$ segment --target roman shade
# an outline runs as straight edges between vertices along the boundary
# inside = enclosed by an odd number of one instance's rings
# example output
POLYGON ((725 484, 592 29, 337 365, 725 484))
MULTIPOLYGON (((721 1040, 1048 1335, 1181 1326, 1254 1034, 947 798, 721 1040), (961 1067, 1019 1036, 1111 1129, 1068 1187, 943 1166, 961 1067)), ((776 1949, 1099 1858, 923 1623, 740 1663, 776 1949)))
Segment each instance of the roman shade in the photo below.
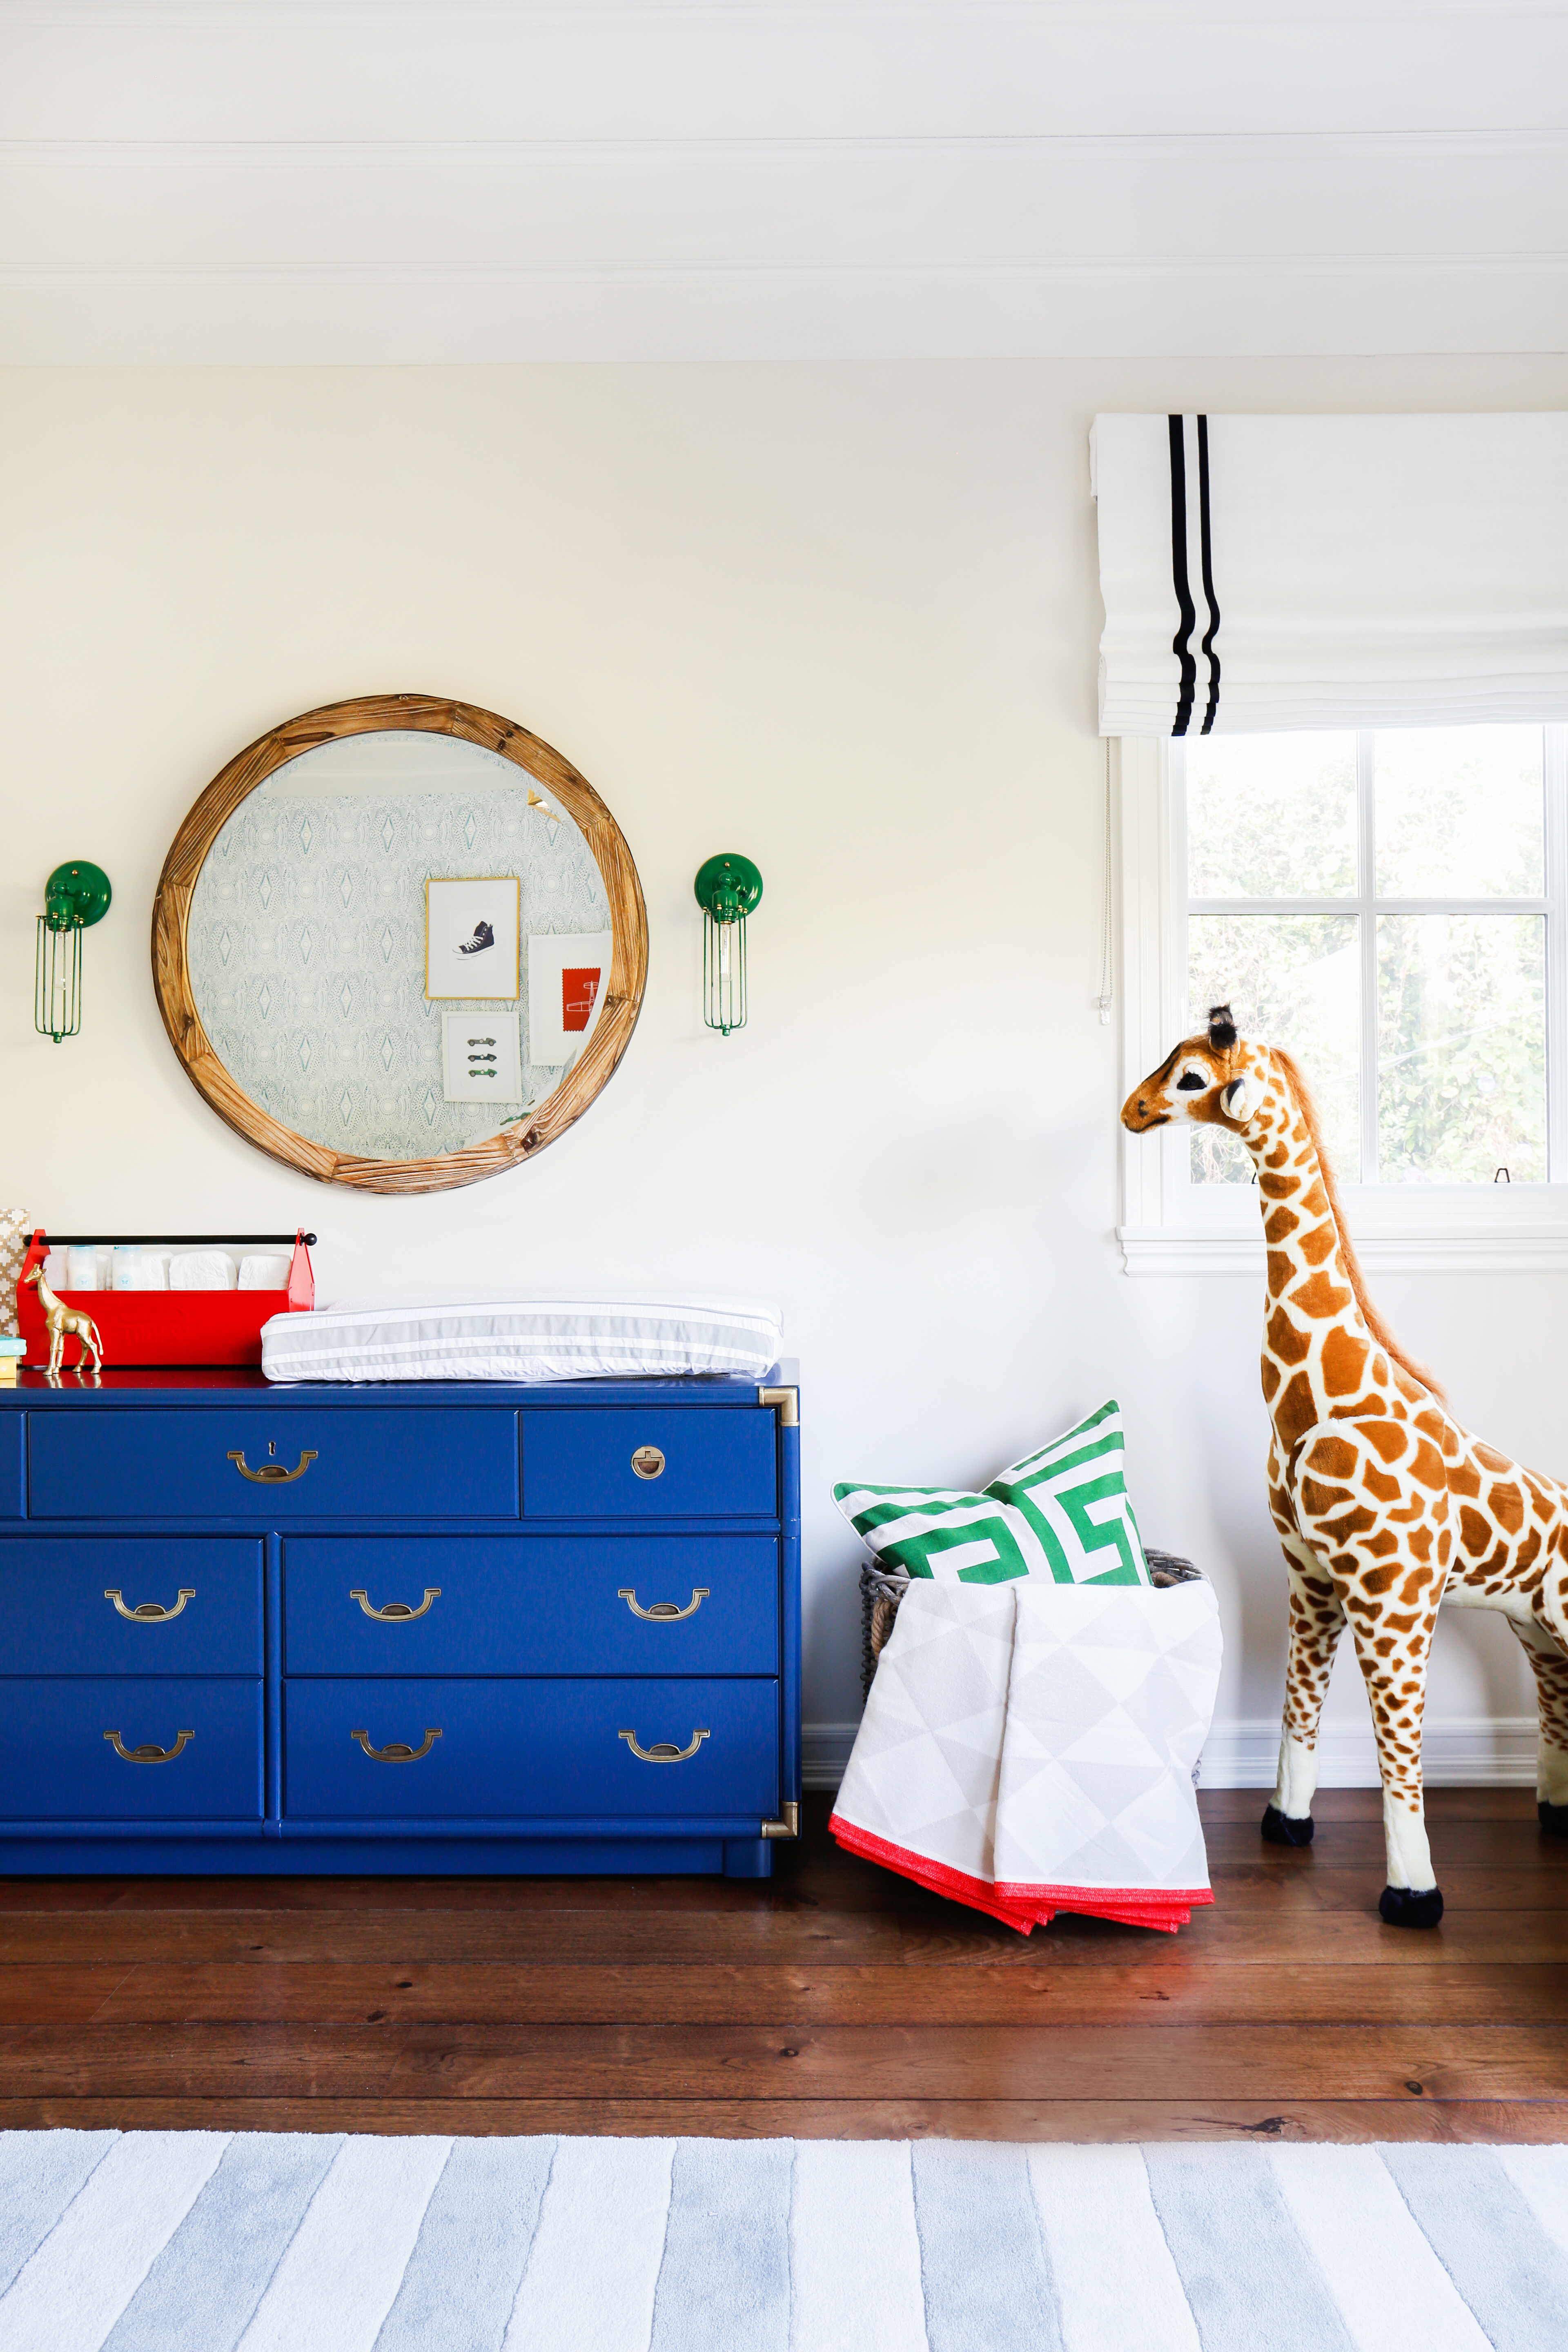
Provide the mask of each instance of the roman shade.
POLYGON ((1568 415, 1227 416, 1108 415, 1095 418, 1089 446, 1105 621, 1100 661, 1100 733, 1142 736, 1568 719, 1568 415))

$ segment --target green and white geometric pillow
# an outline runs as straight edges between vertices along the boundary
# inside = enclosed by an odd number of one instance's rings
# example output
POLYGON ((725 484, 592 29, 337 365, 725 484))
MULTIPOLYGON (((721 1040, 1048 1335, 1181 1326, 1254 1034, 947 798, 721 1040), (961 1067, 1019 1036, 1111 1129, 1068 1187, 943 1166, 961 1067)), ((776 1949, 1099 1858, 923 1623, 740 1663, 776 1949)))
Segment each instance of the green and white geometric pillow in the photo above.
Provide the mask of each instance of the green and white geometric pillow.
POLYGON ((1034 1575, 1063 1583, 1150 1584, 1151 1579, 1123 1475, 1124 1439, 1119 1404, 1112 1400, 1071 1430, 997 1475, 984 1492, 837 1484, 834 1497, 867 1546, 884 1566, 900 1568, 911 1577, 985 1585, 1034 1575))

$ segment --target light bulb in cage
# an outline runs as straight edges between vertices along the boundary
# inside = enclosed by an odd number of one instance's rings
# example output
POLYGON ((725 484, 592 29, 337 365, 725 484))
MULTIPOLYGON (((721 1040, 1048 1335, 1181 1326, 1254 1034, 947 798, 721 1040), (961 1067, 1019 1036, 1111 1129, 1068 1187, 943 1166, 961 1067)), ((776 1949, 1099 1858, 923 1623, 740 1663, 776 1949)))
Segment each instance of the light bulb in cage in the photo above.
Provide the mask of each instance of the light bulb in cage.
POLYGON ((82 1008, 82 934, 107 913, 112 896, 109 878, 100 867, 86 860, 72 860, 53 870, 45 887, 45 910, 37 919, 35 982, 35 1029, 57 1043, 80 1033, 82 1008))
POLYGON ((744 1025, 747 1018, 746 922, 763 897, 763 878, 754 862, 731 852, 709 857, 697 872, 694 892, 704 915, 703 960, 703 1013, 706 1025, 726 1035, 744 1025))

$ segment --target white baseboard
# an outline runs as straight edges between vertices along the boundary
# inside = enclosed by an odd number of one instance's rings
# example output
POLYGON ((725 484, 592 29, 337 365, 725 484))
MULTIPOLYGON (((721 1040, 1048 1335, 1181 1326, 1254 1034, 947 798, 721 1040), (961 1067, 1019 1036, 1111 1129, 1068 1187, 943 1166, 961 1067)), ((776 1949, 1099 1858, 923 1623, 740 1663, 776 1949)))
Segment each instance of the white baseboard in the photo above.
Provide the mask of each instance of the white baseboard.
MULTIPOLYGON (((1424 1779, 1429 1785, 1535 1785, 1537 1721, 1533 1717, 1450 1718, 1426 1724, 1423 1743, 1424 1779)), ((1216 1719, 1202 1755, 1201 1785, 1210 1788, 1272 1788, 1276 1778, 1279 1737, 1279 1718, 1216 1719)), ((1376 1787, 1379 1779, 1371 1727, 1325 1726, 1319 1738, 1320 1785, 1326 1787, 1376 1787)), ((803 1727, 803 1783, 806 1789, 834 1790, 839 1786, 858 1727, 856 1723, 806 1723, 803 1727)))
POLYGON ((804 1723, 803 1727, 803 1787, 807 1790, 837 1790, 842 1780, 858 1726, 858 1722, 839 1723, 804 1723))

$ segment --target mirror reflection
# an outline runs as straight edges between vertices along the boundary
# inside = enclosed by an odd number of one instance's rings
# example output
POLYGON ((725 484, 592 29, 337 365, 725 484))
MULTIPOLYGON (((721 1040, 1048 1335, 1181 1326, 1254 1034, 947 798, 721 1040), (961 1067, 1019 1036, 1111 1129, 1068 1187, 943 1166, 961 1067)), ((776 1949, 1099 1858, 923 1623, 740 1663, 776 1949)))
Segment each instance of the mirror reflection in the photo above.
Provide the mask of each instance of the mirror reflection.
POLYGON ((297 1134, 343 1153, 402 1160, 462 1150, 532 1115, 566 1076, 595 1031, 610 971, 612 916, 604 879, 584 835, 548 787, 508 758, 447 734, 387 730, 338 737, 289 760, 248 795, 218 832, 195 884, 186 932, 190 987, 209 1043, 245 1095, 297 1134))

